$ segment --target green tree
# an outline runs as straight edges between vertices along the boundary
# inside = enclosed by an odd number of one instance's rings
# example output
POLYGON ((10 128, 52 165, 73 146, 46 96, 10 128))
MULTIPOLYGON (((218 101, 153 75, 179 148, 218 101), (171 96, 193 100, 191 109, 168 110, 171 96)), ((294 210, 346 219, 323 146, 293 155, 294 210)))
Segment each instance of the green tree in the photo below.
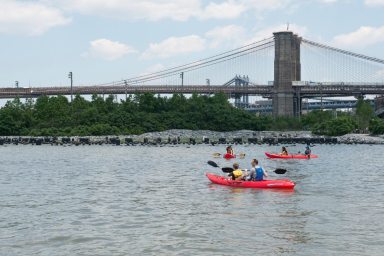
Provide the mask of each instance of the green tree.
POLYGON ((359 98, 357 103, 356 110, 356 120, 358 127, 360 130, 364 130, 368 129, 369 124, 371 119, 375 116, 373 107, 370 105, 369 101, 359 98))
POLYGON ((7 102, 0 112, 0 135, 6 136, 13 135, 26 135, 30 127, 32 126, 33 120, 31 113, 31 109, 27 106, 27 107, 21 102, 19 98, 15 98, 14 100, 7 102))
MULTIPOLYGON (((204 129, 220 131, 228 131, 244 129, 259 130, 276 129, 274 130, 311 129, 317 134, 338 135, 354 131, 358 122, 363 127, 367 121, 366 116, 370 116, 369 109, 364 102, 360 104, 354 118, 349 113, 337 112, 339 117, 335 119, 333 113, 329 111, 315 111, 298 118, 259 116, 234 107, 228 100, 227 95, 222 93, 213 95, 202 95, 194 94, 188 98, 181 94, 175 94, 169 98, 147 93, 130 96, 118 103, 112 95, 104 98, 94 94, 89 102, 79 95, 75 96, 73 102, 68 102, 67 98, 63 96, 52 97, 44 96, 39 97, 35 102, 27 99, 24 105, 19 99, 6 102, 4 107, 0 109, 0 135, 82 135, 138 134, 151 131, 160 131, 168 129, 204 129)), ((369 126, 372 133, 377 133, 381 131, 380 121, 372 121, 369 126)))
POLYGON ((384 120, 376 117, 376 118, 371 119, 370 123, 369 124, 369 131, 374 135, 384 134, 384 120))
POLYGON ((357 124, 356 123, 351 117, 346 116, 342 117, 341 117, 330 120, 316 124, 313 128, 312 132, 315 134, 333 136, 339 136, 344 135, 353 131, 357 128, 357 124))
POLYGON ((301 117, 301 121, 304 129, 309 129, 315 125, 325 121, 331 120, 333 117, 332 111, 325 111, 319 110, 315 110, 306 114, 301 117))

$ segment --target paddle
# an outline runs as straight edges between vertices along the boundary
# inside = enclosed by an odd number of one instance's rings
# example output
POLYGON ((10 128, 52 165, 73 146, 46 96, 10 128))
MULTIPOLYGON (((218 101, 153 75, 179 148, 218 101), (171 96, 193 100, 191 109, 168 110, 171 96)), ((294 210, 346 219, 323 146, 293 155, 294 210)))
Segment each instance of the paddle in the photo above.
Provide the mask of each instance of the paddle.
POLYGON ((215 168, 219 167, 214 161, 209 160, 207 163, 213 167, 217 167, 215 168))
MULTIPOLYGON (((284 174, 288 171, 286 169, 278 168, 273 171, 274 172, 277 174, 284 174)), ((223 167, 222 170, 223 172, 228 173, 232 172, 234 169, 230 167, 223 167)), ((218 168, 219 168, 219 165, 213 161, 209 160, 207 163, 212 166, 218 168)))
POLYGON ((230 167, 224 167, 220 169, 225 173, 230 173, 234 171, 234 169, 230 167))
POLYGON ((288 171, 286 169, 278 168, 273 171, 277 174, 284 174, 288 171))
MULTIPOLYGON (((228 173, 230 173, 234 171, 234 169, 230 167, 225 167, 221 168, 223 172, 228 173)), ((207 163, 212 166, 218 168, 220 168, 220 166, 214 162, 212 161, 208 161, 207 163)))

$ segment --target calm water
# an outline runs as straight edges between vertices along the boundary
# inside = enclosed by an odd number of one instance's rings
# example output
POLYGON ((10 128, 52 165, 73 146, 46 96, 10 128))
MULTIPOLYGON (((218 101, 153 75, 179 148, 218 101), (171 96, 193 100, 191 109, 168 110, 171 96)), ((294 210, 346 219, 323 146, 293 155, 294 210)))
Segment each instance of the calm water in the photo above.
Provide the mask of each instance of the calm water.
MULTIPOLYGON (((203 174, 207 171, 220 173, 220 169, 207 166, 207 160, 214 160, 226 167, 232 162, 213 158, 211 153, 224 151, 224 146, 190 146, 182 145, 173 147, 81 146, 58 147, 54 146, 8 146, 0 146, 0 255, 213 255, 384 255, 384 215, 383 146, 355 145, 320 145, 313 147, 313 153, 320 155, 320 159, 302 160, 267 160, 262 153, 266 151, 278 151, 281 147, 271 146, 234 146, 235 152, 246 152, 246 158, 238 161, 243 168, 248 168, 251 157, 259 158, 266 169, 285 168, 289 171, 284 175, 270 175, 274 178, 289 178, 298 183, 294 191, 263 190, 231 188, 211 184, 203 174)), ((304 145, 287 147, 291 152, 304 151, 304 145)))

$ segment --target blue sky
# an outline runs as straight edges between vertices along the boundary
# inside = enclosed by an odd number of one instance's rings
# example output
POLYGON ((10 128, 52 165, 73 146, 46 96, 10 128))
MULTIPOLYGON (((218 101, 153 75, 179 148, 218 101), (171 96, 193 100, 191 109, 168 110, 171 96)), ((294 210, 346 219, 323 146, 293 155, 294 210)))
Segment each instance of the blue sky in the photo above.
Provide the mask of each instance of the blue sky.
POLYGON ((0 0, 0 87, 13 87, 17 79, 21 87, 50 86, 64 86, 69 84, 68 72, 72 70, 75 85, 89 85, 115 81, 193 61, 258 40, 272 36, 272 32, 285 30, 288 21, 292 31, 307 39, 374 57, 384 59, 384 0, 245 0, 89 0, 0 0))

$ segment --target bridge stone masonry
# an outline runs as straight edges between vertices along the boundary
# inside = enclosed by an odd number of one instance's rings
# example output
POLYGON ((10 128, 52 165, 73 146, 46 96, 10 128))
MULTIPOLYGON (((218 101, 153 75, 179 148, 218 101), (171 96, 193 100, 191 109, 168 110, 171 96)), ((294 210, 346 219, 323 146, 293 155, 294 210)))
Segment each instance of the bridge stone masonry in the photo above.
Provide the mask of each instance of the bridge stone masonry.
MULTIPOLYGON (((300 116, 302 112, 303 99, 353 96, 357 98, 367 95, 384 95, 384 60, 358 54, 313 42, 299 36, 289 31, 275 32, 272 37, 229 51, 191 63, 136 77, 125 80, 100 85, 64 87, 38 87, 22 88, 4 87, 0 88, 0 98, 6 99, 17 98, 34 98, 44 95, 90 95, 95 94, 104 95, 115 94, 124 95, 140 93, 171 94, 206 94, 223 93, 235 99, 235 106, 246 108, 250 105, 249 96, 260 96, 272 100, 272 112, 274 116, 300 116), (310 47, 319 51, 327 51, 325 56, 329 56, 333 59, 317 63, 311 68, 312 72, 305 73, 304 68, 308 68, 308 62, 304 62, 307 55, 302 51, 310 47), (259 61, 259 67, 254 67, 249 62, 250 60, 259 61), (305 82, 303 78, 309 75, 312 80, 320 82, 305 82), (320 70, 329 73, 316 74, 320 70), (267 74, 266 80, 259 78, 267 74), (174 82, 182 77, 181 83, 174 82), (330 65, 336 62, 336 68, 330 65), (368 71, 367 65, 373 69, 368 71), (206 77, 199 76, 201 72, 206 77), (253 79, 260 79, 254 83, 253 79), (269 78, 269 72, 266 68, 271 70, 269 78), (243 74, 238 77, 239 72, 243 74), (202 81, 207 81, 205 85, 202 81), (366 65, 362 67, 357 65, 366 65)), ((377 113, 383 115, 383 108, 381 103, 381 107, 376 107, 377 113)))
POLYGON ((298 115, 300 107, 296 107, 301 103, 301 99, 298 103, 294 104, 294 93, 292 85, 292 81, 301 81, 300 48, 300 38, 291 32, 280 32, 274 33, 275 43, 274 77, 274 84, 272 100, 273 102, 273 116, 289 116, 298 115))

